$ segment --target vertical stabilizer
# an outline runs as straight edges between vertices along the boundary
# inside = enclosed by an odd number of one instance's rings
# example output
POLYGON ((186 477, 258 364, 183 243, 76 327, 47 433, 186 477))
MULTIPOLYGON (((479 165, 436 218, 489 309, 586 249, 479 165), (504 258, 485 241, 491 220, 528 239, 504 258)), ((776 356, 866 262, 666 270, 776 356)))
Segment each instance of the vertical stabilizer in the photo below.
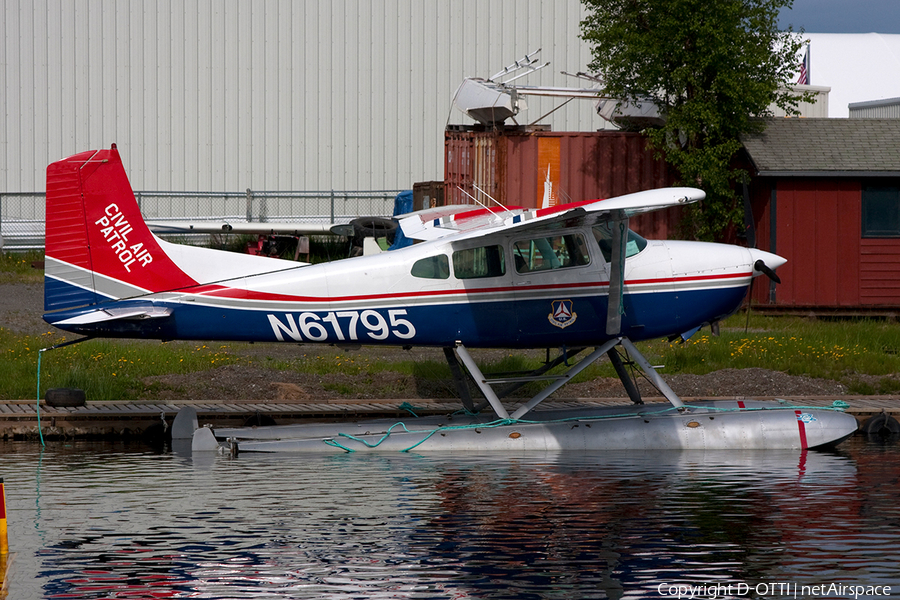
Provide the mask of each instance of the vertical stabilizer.
POLYGON ((158 240, 144 223, 117 149, 114 144, 110 149, 80 153, 49 165, 47 171, 45 291, 45 310, 54 310, 94 304, 106 300, 194 285, 195 281, 175 265, 162 249, 158 240))

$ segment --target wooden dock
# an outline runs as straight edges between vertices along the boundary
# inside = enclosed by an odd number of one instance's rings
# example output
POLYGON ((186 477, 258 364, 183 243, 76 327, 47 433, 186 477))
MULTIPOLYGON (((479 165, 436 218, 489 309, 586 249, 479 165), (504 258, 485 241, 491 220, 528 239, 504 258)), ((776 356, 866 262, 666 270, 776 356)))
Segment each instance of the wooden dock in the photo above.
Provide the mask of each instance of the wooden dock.
MULTIPOLYGON (((408 418, 414 415, 448 414, 462 408, 457 400, 418 400, 335 400, 315 402, 198 402, 184 401, 162 402, 89 402, 79 407, 50 407, 41 402, 39 408, 34 401, 0 401, 0 439, 30 439, 38 436, 38 422, 43 437, 71 438, 163 436, 180 408, 191 405, 197 411, 199 423, 220 427, 250 424, 284 424, 315 420, 326 421, 384 417, 393 418, 408 418)), ((900 418, 900 396, 831 396, 827 397, 783 397, 790 405, 828 407, 838 400, 849 404, 847 411, 862 422, 874 415, 885 411, 900 418)), ((587 398, 583 399, 548 400, 541 404, 542 408, 566 408, 590 406, 606 406, 627 404, 629 400, 621 398, 587 398)), ((774 397, 730 397, 717 399, 740 400, 776 400, 774 397)), ((520 405, 514 399, 506 403, 511 410, 520 405)), ((646 398, 645 402, 665 402, 664 398, 646 398)), ((695 398, 682 398, 688 405, 695 398)))

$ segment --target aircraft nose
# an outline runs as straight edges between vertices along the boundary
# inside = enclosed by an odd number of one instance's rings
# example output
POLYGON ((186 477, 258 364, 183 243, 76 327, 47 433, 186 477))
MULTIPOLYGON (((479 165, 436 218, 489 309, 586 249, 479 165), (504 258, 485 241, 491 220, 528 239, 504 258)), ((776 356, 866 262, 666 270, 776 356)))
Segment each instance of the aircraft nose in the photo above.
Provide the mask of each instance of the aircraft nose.
POLYGON ((753 277, 764 274, 775 281, 781 283, 774 271, 788 261, 784 258, 775 254, 752 248, 748 250, 750 254, 750 262, 753 269, 753 277))

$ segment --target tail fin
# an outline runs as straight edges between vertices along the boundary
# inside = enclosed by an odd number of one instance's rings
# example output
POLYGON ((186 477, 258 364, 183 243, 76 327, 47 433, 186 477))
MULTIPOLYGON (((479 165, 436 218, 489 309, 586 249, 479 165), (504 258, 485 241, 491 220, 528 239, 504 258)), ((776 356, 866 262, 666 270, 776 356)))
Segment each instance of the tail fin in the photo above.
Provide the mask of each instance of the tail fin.
POLYGON ((107 300, 196 285, 196 281, 182 271, 161 248, 160 242, 144 223, 117 149, 114 143, 110 149, 84 152, 50 164, 47 169, 46 216, 45 311, 95 304, 107 300))

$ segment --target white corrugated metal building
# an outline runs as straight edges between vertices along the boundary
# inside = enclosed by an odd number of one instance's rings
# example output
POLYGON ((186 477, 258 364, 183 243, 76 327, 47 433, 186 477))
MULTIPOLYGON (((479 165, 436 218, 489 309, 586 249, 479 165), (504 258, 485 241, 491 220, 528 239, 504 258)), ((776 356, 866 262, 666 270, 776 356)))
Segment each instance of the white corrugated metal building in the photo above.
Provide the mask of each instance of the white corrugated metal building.
MULTIPOLYGON (((77 152, 117 143, 135 189, 184 191, 409 189, 414 182, 443 179, 443 134, 446 123, 472 123, 450 105, 452 94, 465 76, 487 77, 531 51, 542 47, 541 59, 553 64, 521 81, 530 85, 578 85, 558 72, 584 70, 590 59, 590 47, 579 38, 583 8, 579 0, 230 0, 4 0, 0 6, 0 192, 44 191, 44 172, 48 162, 77 152)), ((590 102, 574 100, 544 120, 556 130, 591 130, 603 127, 590 102)), ((532 122, 563 102, 558 99, 530 98, 519 123, 532 122)))
POLYGON ((803 36, 810 41, 810 84, 830 87, 828 117, 851 117, 850 104, 883 100, 900 96, 900 35, 872 33, 864 34, 824 34, 808 33, 803 36))

